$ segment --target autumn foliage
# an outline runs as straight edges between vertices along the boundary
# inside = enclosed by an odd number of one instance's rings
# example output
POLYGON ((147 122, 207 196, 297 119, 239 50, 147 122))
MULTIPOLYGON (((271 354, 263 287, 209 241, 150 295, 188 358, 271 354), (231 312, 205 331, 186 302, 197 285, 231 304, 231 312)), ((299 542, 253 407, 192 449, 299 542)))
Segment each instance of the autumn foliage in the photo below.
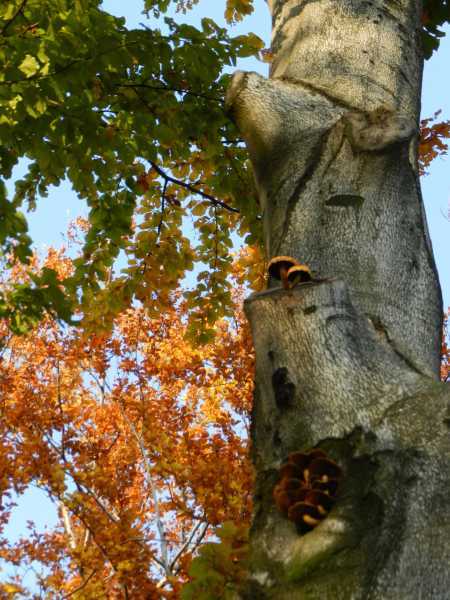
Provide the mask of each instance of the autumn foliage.
MULTIPOLYGON (((87 334, 75 328, 62 327, 48 318, 28 336, 13 336, 4 321, 0 333, 0 470, 1 526, 6 525, 19 495, 32 485, 44 490, 59 512, 58 526, 44 534, 31 524, 27 535, 14 544, 0 537, 0 557, 8 567, 2 576, 0 598, 29 597, 21 582, 25 571, 32 564, 42 594, 47 598, 177 598, 195 550, 214 534, 216 526, 228 521, 247 525, 250 513, 252 478, 248 457, 249 415, 253 384, 253 355, 247 326, 241 312, 242 290, 235 284, 235 318, 217 322, 215 342, 200 346, 186 341, 186 304, 180 292, 171 295, 172 308, 157 318, 149 318, 141 307, 128 310, 118 317, 110 334, 87 334)), ((51 251, 45 264, 64 276, 71 264, 62 252, 51 251)), ((13 275, 19 281, 24 275, 18 266, 13 275)))
POLYGON ((420 126, 419 159, 419 171, 421 175, 426 174, 428 168, 433 159, 439 156, 446 155, 448 150, 448 144, 444 141, 450 137, 450 120, 442 121, 437 120, 442 111, 436 111, 433 116, 422 120, 420 126))

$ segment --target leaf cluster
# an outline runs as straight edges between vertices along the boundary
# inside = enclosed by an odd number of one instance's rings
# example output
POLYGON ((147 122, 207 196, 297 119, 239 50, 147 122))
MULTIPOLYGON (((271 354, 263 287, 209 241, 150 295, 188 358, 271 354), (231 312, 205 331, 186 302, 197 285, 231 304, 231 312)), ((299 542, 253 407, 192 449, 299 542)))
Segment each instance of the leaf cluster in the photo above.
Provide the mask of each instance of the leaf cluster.
POLYGON ((425 59, 429 59, 435 51, 439 49, 440 40, 445 34, 440 27, 446 23, 450 22, 450 0, 425 0, 423 4, 422 21, 422 42, 424 55, 425 59))
POLYGON ((450 137, 450 121, 438 121, 437 118, 442 111, 437 111, 433 116, 422 120, 420 124, 419 159, 419 171, 420 175, 425 175, 430 164, 436 158, 447 154, 448 144, 444 141, 450 137))
MULTIPOLYGON (((212 324, 217 318, 230 313, 230 287, 226 280, 231 268, 230 250, 236 230, 256 242, 259 229, 250 176, 247 171, 245 150, 224 109, 224 94, 228 78, 223 69, 234 66, 238 58, 257 53, 263 43, 254 35, 233 37, 210 19, 203 19, 200 29, 165 17, 155 28, 126 29, 124 21, 103 11, 98 0, 11 0, 0 8, 0 176, 6 182, 19 160, 27 160, 27 172, 16 184, 15 193, 8 199, 2 182, 0 205, 3 218, 0 232, 3 252, 26 263, 30 260, 31 244, 21 207, 34 211, 38 197, 47 195, 49 188, 68 179, 81 201, 87 203, 89 226, 81 256, 74 263, 75 270, 66 280, 41 282, 40 288, 53 289, 51 298, 31 291, 25 299, 4 293, 0 315, 12 317, 12 328, 17 319, 31 327, 45 311, 64 319, 76 309, 98 325, 110 326, 115 314, 137 298, 155 314, 165 308, 168 296, 192 268, 210 273, 206 279, 201 277, 188 296, 191 306, 201 307, 197 323, 212 324), (54 301, 59 289, 65 295, 65 304, 54 301), (124 267, 118 274, 117 258, 124 267)), ((148 2, 146 8, 160 13, 168 9, 169 2, 148 2)))

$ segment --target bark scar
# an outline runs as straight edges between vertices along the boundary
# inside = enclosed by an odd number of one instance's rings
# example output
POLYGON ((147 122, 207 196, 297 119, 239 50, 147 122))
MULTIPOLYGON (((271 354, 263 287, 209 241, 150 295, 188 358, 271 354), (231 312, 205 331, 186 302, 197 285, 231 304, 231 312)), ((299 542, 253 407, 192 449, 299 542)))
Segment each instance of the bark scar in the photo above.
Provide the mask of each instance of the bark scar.
POLYGON ((287 367, 280 367, 272 374, 272 385, 277 406, 281 409, 285 409, 292 406, 295 395, 295 385, 290 381, 287 367))

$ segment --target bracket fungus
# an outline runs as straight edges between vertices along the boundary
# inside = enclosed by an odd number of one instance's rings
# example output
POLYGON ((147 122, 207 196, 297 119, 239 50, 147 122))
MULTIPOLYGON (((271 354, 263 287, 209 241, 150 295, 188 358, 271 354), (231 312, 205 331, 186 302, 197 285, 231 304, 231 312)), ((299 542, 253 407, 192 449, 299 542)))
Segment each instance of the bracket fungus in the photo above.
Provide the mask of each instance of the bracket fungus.
POLYGON ((270 260, 268 267, 269 276, 275 279, 280 280, 284 289, 289 289, 288 272, 291 268, 298 265, 298 261, 292 257, 286 256, 276 256, 270 260))
POLYGON ((312 281, 312 275, 308 265, 298 264, 292 267, 288 270, 287 277, 288 282, 290 289, 298 284, 312 281))
POLYGON ((273 491, 273 495, 276 506, 287 518, 295 523, 300 533, 306 533, 315 527, 327 516, 335 501, 339 483, 342 476, 342 469, 320 449, 314 449, 308 452, 296 452, 289 454, 287 463, 283 464, 280 469, 280 478, 273 491))

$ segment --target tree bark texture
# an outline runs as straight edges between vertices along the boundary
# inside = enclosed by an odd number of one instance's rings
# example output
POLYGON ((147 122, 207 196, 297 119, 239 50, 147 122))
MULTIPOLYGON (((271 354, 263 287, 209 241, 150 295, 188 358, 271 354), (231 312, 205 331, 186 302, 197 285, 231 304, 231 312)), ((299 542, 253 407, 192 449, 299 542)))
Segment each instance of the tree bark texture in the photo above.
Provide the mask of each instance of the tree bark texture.
POLYGON ((420 3, 411 0, 267 0, 273 17, 272 51, 274 56, 269 80, 255 73, 236 72, 228 91, 227 104, 248 146, 263 212, 267 256, 288 255, 311 267, 316 280, 285 291, 272 281, 267 291, 252 296, 245 302, 256 349, 256 387, 253 420, 253 453, 257 476, 252 542, 251 574, 242 598, 386 599, 449 598, 450 581, 450 494, 448 410, 450 395, 438 379, 440 355, 441 296, 422 204, 416 159, 422 65, 420 45, 420 3), (322 447, 344 470, 335 506, 317 528, 303 535, 277 510, 272 496, 279 468, 290 452, 322 447))

